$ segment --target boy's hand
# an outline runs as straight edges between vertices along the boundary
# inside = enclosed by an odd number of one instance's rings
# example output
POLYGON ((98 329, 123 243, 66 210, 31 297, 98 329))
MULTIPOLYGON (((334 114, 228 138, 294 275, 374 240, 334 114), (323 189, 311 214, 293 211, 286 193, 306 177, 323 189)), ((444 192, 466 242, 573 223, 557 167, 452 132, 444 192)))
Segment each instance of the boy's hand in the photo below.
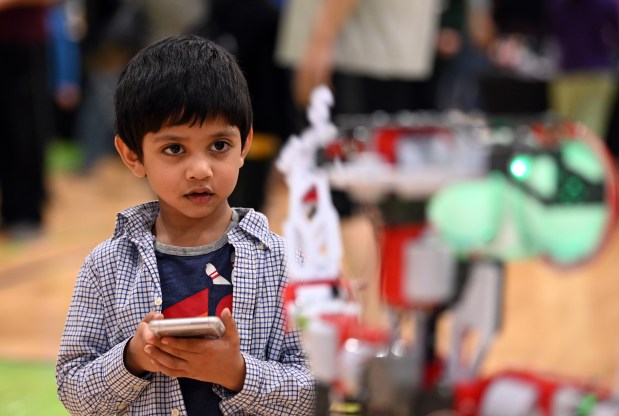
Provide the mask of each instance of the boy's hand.
POLYGON ((156 342, 160 339, 149 328, 148 323, 155 319, 162 319, 165 317, 160 313, 150 312, 139 324, 134 335, 125 348, 124 358, 125 366, 129 372, 137 376, 141 376, 148 372, 152 372, 157 371, 156 367, 152 362, 151 358, 145 351, 145 346, 156 342))
POLYGON ((237 392, 241 390, 244 384, 245 376, 245 362, 240 350, 240 341, 238 331, 235 322, 229 309, 225 309, 222 313, 221 318, 226 328, 225 334, 219 339, 169 337, 158 338, 144 347, 144 351, 149 355, 155 370, 172 377, 183 377, 220 384, 230 390, 237 392))

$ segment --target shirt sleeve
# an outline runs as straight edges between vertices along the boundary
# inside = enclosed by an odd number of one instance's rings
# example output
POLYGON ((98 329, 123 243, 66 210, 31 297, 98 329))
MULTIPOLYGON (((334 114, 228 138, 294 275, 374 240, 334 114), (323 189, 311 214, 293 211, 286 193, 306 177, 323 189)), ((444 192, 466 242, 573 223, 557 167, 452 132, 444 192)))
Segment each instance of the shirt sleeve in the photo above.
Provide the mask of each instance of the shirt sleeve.
POLYGON ((302 351, 298 333, 293 331, 285 334, 285 346, 279 361, 266 361, 260 360, 248 354, 243 353, 246 365, 246 375, 243 389, 235 395, 224 395, 221 407, 225 414, 251 414, 268 416, 277 415, 290 415, 290 409, 294 409, 294 415, 314 415, 315 401, 314 380, 305 357, 302 351))
POLYGON ((137 377, 128 372, 124 364, 124 350, 129 338, 115 345, 110 345, 105 330, 106 319, 105 302, 96 284, 96 271, 90 255, 80 270, 76 283, 64 331, 62 337, 56 367, 56 376, 59 398, 72 415, 87 415, 114 414, 125 409, 138 399, 143 389, 150 384, 150 380, 137 377))

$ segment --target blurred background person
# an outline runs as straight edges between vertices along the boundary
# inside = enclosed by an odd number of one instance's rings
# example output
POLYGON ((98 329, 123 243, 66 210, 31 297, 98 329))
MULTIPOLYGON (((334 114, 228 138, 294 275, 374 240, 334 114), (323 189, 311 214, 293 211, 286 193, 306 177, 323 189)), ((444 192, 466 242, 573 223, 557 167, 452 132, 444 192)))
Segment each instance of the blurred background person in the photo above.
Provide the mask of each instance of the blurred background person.
POLYGON ((192 31, 197 26, 201 25, 209 17, 212 0, 177 0, 173 1, 165 0, 138 0, 142 6, 148 23, 148 30, 146 34, 146 45, 170 35, 192 31))
POLYGON ((616 94, 616 55, 618 43, 618 3, 614 0, 493 0, 492 5, 492 14, 496 30, 495 39, 488 50, 489 55, 496 67, 495 71, 487 74, 482 81, 483 110, 490 115, 498 113, 516 115, 539 116, 544 113, 584 123, 601 137, 608 137, 609 123, 616 94))
POLYGON ((479 80, 482 75, 492 70, 492 65, 486 53, 487 49, 496 36, 496 29, 492 15, 492 7, 491 0, 445 0, 440 22, 440 29, 438 34, 435 64, 434 68, 435 96, 435 109, 442 111, 455 109, 468 112, 480 109, 482 105, 479 93, 479 80))
POLYGON ((22 239, 40 235, 43 223, 43 212, 46 196, 44 161, 46 144, 53 128, 53 108, 49 92, 48 53, 48 42, 46 23, 48 8, 55 1, 51 0, 0 0, 0 89, 3 95, 0 101, 0 140, 2 147, 0 154, 0 183, 1 201, 0 215, 2 231, 12 238, 22 239))
POLYGON ((551 33, 557 41, 559 52, 559 71, 549 85, 550 106, 558 116, 584 123, 601 137, 606 137, 612 106, 615 100, 617 75, 616 64, 616 55, 619 44, 619 3, 615 0, 546 0, 546 12, 551 33))
POLYGON ((112 93, 116 85, 120 72, 131 56, 146 42, 149 28, 147 19, 143 9, 142 2, 129 0, 84 0, 85 33, 80 43, 82 62, 83 97, 76 114, 73 132, 74 138, 79 145, 83 156, 82 170, 87 173, 103 158, 114 155, 115 151, 112 140, 114 136, 113 98, 112 93))
POLYGON ((432 101, 425 82, 432 74, 437 32, 442 2, 430 0, 346 0, 336 1, 288 0, 284 5, 284 13, 280 28, 276 60, 293 71, 293 91, 296 104, 302 108, 306 106, 309 94, 316 85, 327 84, 332 86, 336 100, 335 113, 359 113, 380 110, 391 112, 403 109, 411 110, 429 108, 432 101))
POLYGON ((538 117, 548 112, 549 108, 547 89, 549 80, 556 74, 556 49, 549 36, 544 8, 544 0, 492 0, 490 4, 494 36, 485 51, 493 65, 480 79, 480 101, 482 110, 493 119, 508 118, 538 117))
POLYGON ((72 138, 72 128, 75 112, 81 100, 81 67, 79 43, 83 35, 84 25, 81 0, 61 0, 50 7, 47 14, 47 25, 50 53, 50 78, 54 107, 54 138, 65 140, 72 138))

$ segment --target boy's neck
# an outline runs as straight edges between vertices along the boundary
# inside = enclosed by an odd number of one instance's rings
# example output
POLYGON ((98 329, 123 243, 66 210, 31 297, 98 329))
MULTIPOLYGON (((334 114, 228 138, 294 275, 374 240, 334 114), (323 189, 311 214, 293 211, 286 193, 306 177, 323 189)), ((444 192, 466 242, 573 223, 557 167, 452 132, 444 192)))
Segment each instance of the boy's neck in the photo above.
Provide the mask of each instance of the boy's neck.
POLYGON ((193 247, 206 245, 215 242, 224 234, 228 227, 232 218, 232 209, 227 205, 221 214, 217 214, 216 218, 212 217, 201 219, 202 220, 188 219, 184 222, 178 221, 166 221, 166 216, 160 212, 153 227, 153 233, 156 237, 157 241, 164 244, 182 247, 193 247))

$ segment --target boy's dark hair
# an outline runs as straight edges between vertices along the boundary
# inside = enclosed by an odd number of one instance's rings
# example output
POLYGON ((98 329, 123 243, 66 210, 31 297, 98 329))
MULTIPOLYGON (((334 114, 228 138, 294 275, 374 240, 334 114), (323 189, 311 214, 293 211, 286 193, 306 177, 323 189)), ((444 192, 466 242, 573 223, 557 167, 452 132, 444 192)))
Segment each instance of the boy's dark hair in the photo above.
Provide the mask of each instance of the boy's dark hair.
POLYGON ((201 123, 220 118, 239 128, 243 147, 252 124, 252 108, 246 81, 233 56, 220 46, 202 37, 191 35, 176 35, 158 41, 138 52, 131 60, 121 74, 115 93, 116 132, 129 148, 142 160, 142 140, 147 133, 157 131, 166 126, 201 123))

